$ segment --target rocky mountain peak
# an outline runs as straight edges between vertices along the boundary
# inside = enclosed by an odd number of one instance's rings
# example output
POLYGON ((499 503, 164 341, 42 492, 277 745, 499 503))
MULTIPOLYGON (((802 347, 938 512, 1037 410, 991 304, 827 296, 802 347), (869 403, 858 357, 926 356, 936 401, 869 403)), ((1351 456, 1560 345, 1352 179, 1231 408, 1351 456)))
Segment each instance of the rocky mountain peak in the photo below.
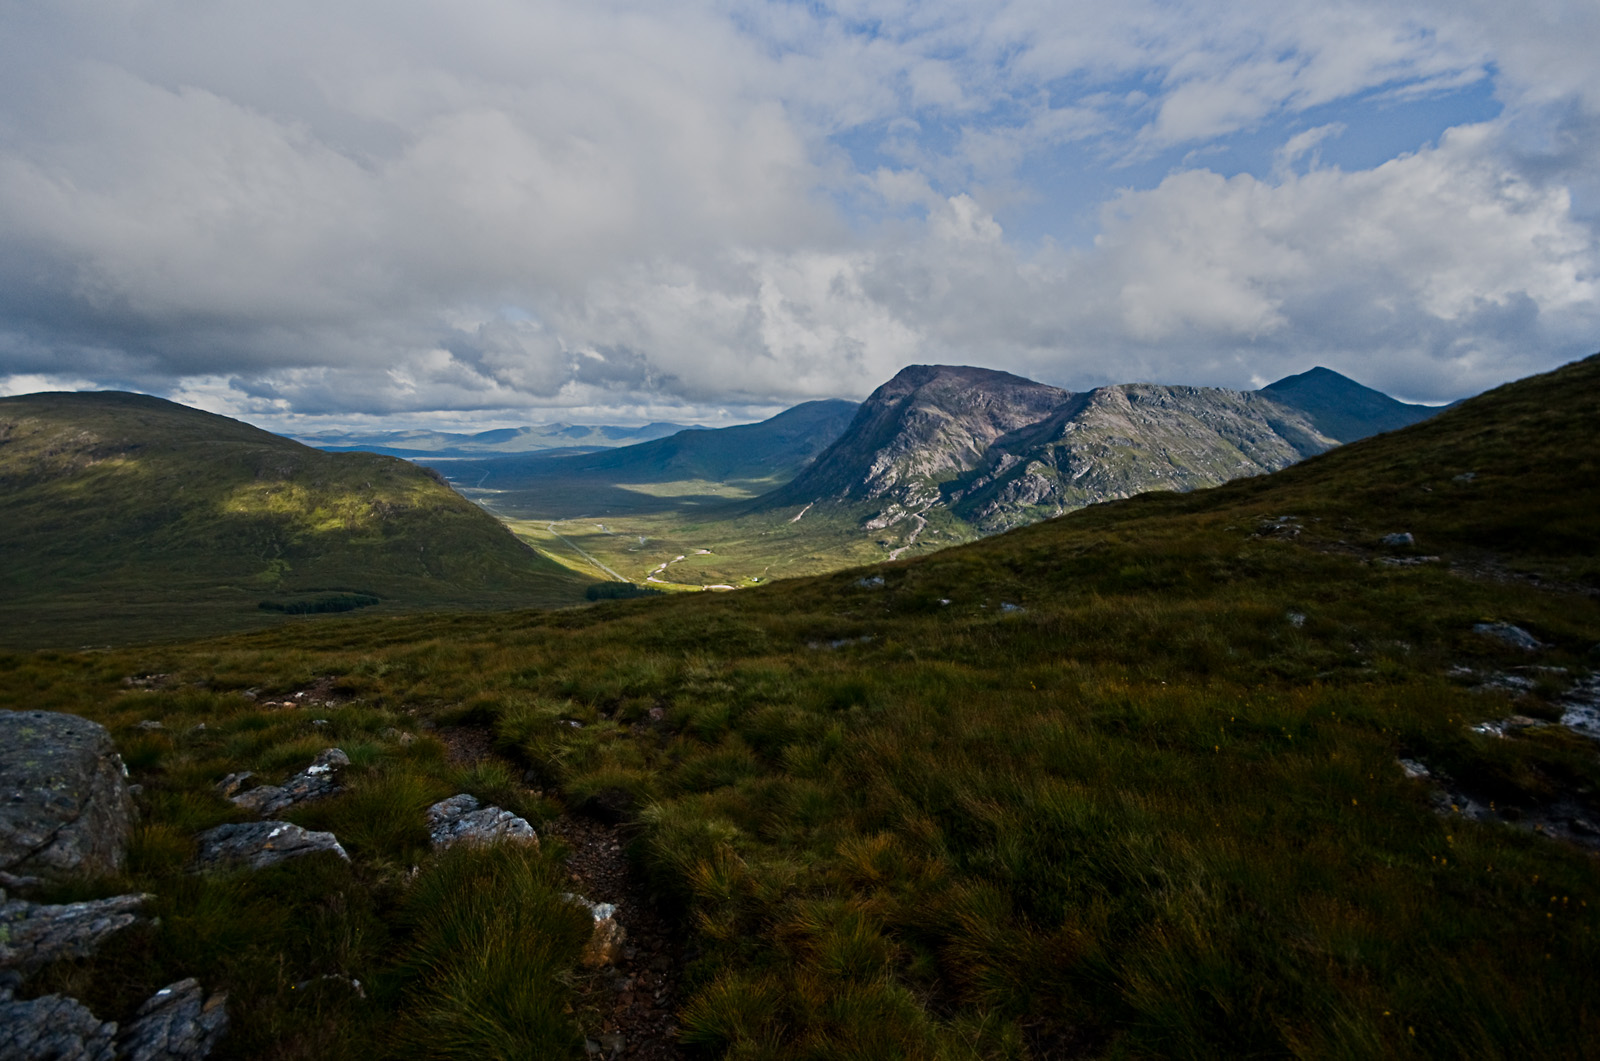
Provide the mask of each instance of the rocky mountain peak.
POLYGON ((909 506, 930 503, 938 497, 938 484, 976 468, 995 439, 1038 420, 1072 397, 1072 393, 1001 371, 967 366, 919 365, 907 367, 867 397, 847 430, 798 478, 769 497, 770 505, 805 504, 818 498, 883 499, 909 506))

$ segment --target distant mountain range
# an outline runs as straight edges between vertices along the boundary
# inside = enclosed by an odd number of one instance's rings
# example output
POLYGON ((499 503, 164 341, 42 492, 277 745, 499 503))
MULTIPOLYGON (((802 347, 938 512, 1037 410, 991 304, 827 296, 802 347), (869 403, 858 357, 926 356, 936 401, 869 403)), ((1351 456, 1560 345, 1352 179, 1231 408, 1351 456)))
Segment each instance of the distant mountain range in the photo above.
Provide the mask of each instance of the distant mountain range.
POLYGON ((1136 383, 1073 393, 993 370, 953 366, 911 366, 869 396, 843 433, 793 480, 755 502, 761 510, 807 507, 849 509, 869 530, 881 530, 941 509, 980 533, 991 533, 1092 504, 1157 489, 1186 491, 1278 469, 1341 444, 1428 418, 1438 409, 1402 403, 1322 367, 1252 392, 1136 383))
POLYGON ((700 480, 728 483, 750 482, 771 485, 788 481, 832 443, 851 423, 859 404, 841 399, 805 402, 762 422, 716 429, 686 429, 661 439, 580 455, 548 453, 452 462, 446 470, 453 481, 484 489, 532 489, 554 480, 589 479, 601 482, 638 484, 700 480))
POLYGON ((491 430, 468 434, 418 430, 374 432, 324 432, 294 436, 301 442, 323 450, 372 452, 408 458, 429 457, 436 458, 526 454, 536 452, 558 452, 573 453, 626 446, 658 439, 682 432, 702 429, 666 422, 656 422, 634 427, 558 423, 491 430))

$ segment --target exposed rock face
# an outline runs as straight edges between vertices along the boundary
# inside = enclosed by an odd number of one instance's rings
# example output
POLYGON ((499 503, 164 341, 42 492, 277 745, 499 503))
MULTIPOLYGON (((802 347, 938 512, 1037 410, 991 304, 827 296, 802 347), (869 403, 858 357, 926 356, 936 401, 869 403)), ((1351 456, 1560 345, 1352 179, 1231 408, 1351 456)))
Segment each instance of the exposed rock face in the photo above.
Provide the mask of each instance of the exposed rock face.
POLYGON ((942 506, 982 533, 994 532, 1097 502, 1157 489, 1189 490, 1278 469, 1337 445, 1340 440, 1319 430, 1312 414, 1260 392, 1137 384, 1119 385, 1076 394, 1000 372, 949 366, 912 366, 864 401, 849 429, 794 481, 761 499, 765 509, 814 503, 861 506, 863 528, 876 532, 910 520, 910 545, 922 531, 921 514, 942 506))
POLYGON ((486 845, 502 841, 538 845, 537 834, 526 820, 498 807, 480 807, 479 801, 469 794, 459 794, 428 808, 427 813, 431 841, 435 849, 442 850, 459 843, 486 845))
POLYGON ((119 1035, 117 1022, 102 1022, 80 1001, 55 994, 25 1001, 13 998, 18 982, 13 973, 9 979, 0 975, 0 1061, 203 1061, 228 1027, 224 993, 205 998, 198 982, 190 978, 160 990, 142 1005, 134 1020, 119 1035))
POLYGON ((38 904, 18 899, 7 900, 0 890, 0 968, 14 969, 26 974, 60 958, 78 958, 92 956, 106 938, 141 919, 139 910, 152 897, 146 894, 131 894, 103 900, 59 905, 38 904))
POLYGON ((0 712, 0 871, 51 878, 115 873, 122 867, 130 831, 132 807, 123 764, 107 731, 95 722, 73 715, 40 711, 0 712))
POLYGON ((111 1061, 115 1058, 114 1039, 117 1023, 99 1021, 86 1006, 74 999, 58 995, 48 995, 26 1001, 14 1000, 17 980, 0 978, 0 1060, 13 1061, 111 1061))
POLYGON ((134 1019, 117 1037, 117 1054, 119 1061, 197 1061, 208 1056, 211 1050, 227 1029, 226 993, 215 993, 206 998, 197 980, 190 978, 161 989, 141 1006, 134 1019))
POLYGON ((298 803, 327 797, 339 793, 339 773, 351 762, 345 752, 337 748, 328 748, 318 755, 311 766, 279 786, 262 786, 234 795, 226 791, 227 787, 238 788, 250 775, 229 775, 218 788, 235 804, 265 816, 275 814, 298 803))
POLYGON ((773 506, 830 499, 897 502, 906 507, 918 507, 938 500, 938 484, 977 467, 995 438, 1043 418, 1072 397, 1071 393, 1003 372, 977 368, 949 366, 909 366, 877 390, 861 405, 849 427, 803 474, 766 498, 773 506))
POLYGON ((198 850, 192 867, 197 873, 238 868, 262 869, 289 859, 326 852, 331 852, 348 861, 348 855, 331 832, 311 832, 292 823, 274 821, 222 825, 197 836, 198 850))
POLYGON ((890 560, 934 534, 951 543, 972 532, 993 533, 1103 501, 1164 489, 1186 491, 1276 470, 1345 442, 1426 419, 1439 410, 1399 402, 1321 367, 1254 392, 1130 383, 1076 394, 1000 372, 966 367, 912 365, 871 395, 843 434, 794 480, 760 499, 762 509, 796 508, 816 520, 832 505, 869 532, 889 532, 890 560), (954 515, 930 529, 928 521, 942 510, 954 515))
POLYGON ((1131 384, 1098 389, 1074 398, 1045 419, 998 439, 986 456, 983 468, 945 491, 957 513, 987 533, 1099 502, 1159 489, 1186 491, 1220 484, 1231 479, 1274 471, 1337 445, 1336 440, 1318 433, 1304 413, 1280 405, 1259 394, 1219 389, 1131 384))

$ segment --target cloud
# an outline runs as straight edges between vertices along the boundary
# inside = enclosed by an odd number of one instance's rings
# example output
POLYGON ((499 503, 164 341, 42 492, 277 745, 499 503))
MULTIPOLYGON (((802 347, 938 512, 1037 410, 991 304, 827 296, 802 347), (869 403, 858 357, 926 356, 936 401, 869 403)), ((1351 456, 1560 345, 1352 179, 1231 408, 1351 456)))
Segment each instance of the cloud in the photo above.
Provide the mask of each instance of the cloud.
POLYGON ((799 5, 742 0, 674 4, 400 0, 242 7, 81 0, 15 10, 0 41, 0 387, 46 377, 179 393, 259 417, 500 414, 612 408, 705 415, 869 389, 909 361, 990 363, 1073 386, 1137 376, 1237 384, 1325 362, 1417 397, 1451 397, 1594 346, 1600 80, 1586 46, 1600 31, 1592 5, 1541 0, 1516 13, 1491 3, 1272 3, 884 0, 799 5), (1451 129, 1378 166, 1348 172, 1320 162, 1319 145, 1357 141, 1377 108, 1491 79, 1507 113, 1451 129), (995 218, 1005 204, 1063 195, 1051 182, 1066 171, 1068 187, 1128 186, 1079 210, 1100 219, 1092 245, 1056 247, 1046 232, 1006 231, 995 218), (1259 171, 1220 173, 1191 164, 1247 132, 1279 145, 1259 171))

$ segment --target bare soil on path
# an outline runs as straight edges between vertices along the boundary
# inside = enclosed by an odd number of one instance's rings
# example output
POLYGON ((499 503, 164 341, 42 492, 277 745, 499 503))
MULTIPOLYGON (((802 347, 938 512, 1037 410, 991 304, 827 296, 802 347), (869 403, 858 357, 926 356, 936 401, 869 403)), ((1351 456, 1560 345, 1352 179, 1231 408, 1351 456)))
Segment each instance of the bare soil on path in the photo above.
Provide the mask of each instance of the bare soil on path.
MULTIPOLYGON (((581 970, 575 984, 579 993, 579 1021, 587 1037, 586 1050, 592 1058, 626 1058, 632 1061, 679 1061, 684 1055, 677 1042, 676 1008, 680 1003, 680 976, 684 963, 685 936, 679 924, 659 908, 647 886, 627 860, 625 828, 568 813, 547 827, 547 832, 565 842, 571 850, 566 862, 572 891, 592 903, 610 903, 616 907, 614 918, 627 934, 617 963, 598 970, 581 970)), ((450 726, 432 731, 445 745, 451 761, 468 766, 487 760, 503 758, 494 751, 489 729, 476 726, 450 726)))

